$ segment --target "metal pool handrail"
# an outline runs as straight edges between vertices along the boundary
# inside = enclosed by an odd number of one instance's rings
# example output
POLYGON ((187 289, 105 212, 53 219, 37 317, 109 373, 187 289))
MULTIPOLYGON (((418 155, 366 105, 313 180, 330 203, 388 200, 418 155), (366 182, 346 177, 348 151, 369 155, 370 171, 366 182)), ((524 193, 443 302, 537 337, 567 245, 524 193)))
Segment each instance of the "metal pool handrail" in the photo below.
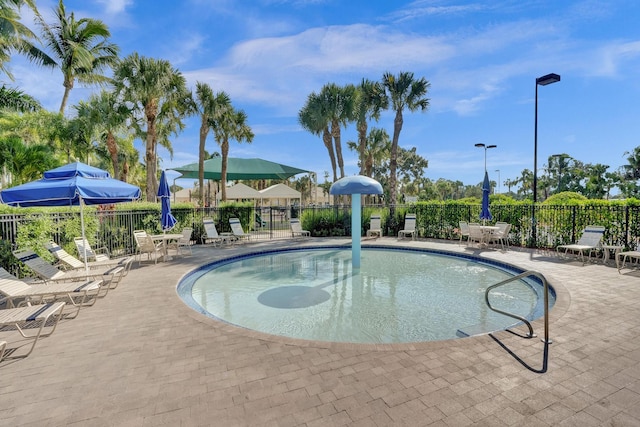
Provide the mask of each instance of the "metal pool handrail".
POLYGON ((544 291, 544 338, 542 341, 550 345, 552 342, 549 338, 549 322, 548 318, 549 308, 549 286, 547 280, 541 273, 534 271, 526 271, 518 275, 512 277, 488 287, 485 292, 485 301, 487 305, 492 311, 514 318, 523 322, 528 327, 529 331, 528 338, 536 337, 531 324, 528 320, 521 316, 498 309, 492 306, 489 300, 489 295, 490 291, 496 288, 526 277, 533 276, 537 278, 542 282, 544 291))

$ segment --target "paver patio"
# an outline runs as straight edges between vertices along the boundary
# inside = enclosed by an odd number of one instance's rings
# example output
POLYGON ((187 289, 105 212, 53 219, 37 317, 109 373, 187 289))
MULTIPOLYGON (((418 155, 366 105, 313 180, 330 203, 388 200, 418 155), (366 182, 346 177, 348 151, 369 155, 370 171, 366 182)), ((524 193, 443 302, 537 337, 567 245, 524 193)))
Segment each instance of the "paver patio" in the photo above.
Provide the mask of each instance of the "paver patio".
MULTIPOLYGON (((92 426, 420 426, 640 426, 640 273, 627 270, 620 276, 614 266, 559 260, 554 253, 515 249, 506 252, 472 249, 447 241, 400 241, 384 237, 374 243, 445 249, 500 260, 543 273, 558 291, 558 302, 551 312, 551 339, 547 373, 541 373, 544 344, 538 339, 522 339, 508 332, 447 341, 411 344, 378 345, 330 344, 275 337, 227 325, 205 317, 188 308, 176 295, 176 284, 185 273, 202 264, 231 255, 275 247, 313 245, 328 240, 314 239, 257 243, 218 248, 194 247, 193 255, 165 263, 135 266, 121 284, 93 307, 83 309, 77 319, 62 321, 53 335, 41 341, 27 359, 0 362, 0 425, 22 426, 63 425, 92 426)), ((542 322, 533 324, 541 336, 542 322)), ((346 238, 329 242, 349 244, 346 238)))

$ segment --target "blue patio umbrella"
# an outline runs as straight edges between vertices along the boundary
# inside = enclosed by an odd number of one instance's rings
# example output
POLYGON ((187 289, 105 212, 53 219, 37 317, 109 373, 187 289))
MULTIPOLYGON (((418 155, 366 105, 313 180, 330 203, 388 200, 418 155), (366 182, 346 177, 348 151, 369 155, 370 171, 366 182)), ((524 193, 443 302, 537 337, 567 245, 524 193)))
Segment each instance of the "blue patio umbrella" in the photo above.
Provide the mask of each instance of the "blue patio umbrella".
POLYGON ((171 214, 170 197, 171 195, 169 186, 166 178, 165 171, 162 171, 159 184, 157 195, 160 199, 161 203, 161 225, 163 232, 170 230, 174 227, 177 221, 175 217, 171 214))
MULTIPOLYGON (((83 212, 83 205, 108 204, 131 201, 141 198, 141 191, 138 187, 112 178, 109 172, 79 162, 75 162, 45 172, 42 179, 6 189, 0 193, 0 198, 3 203, 13 206, 27 207, 50 206, 80 206, 81 226, 82 238, 86 239, 83 212)), ((87 257, 84 253, 85 269, 87 269, 87 257)))
POLYGON ((485 174, 482 189, 482 201, 481 210, 479 218, 484 221, 488 220, 492 220, 492 215, 489 209, 489 195, 491 190, 490 183, 487 171, 485 171, 485 174))

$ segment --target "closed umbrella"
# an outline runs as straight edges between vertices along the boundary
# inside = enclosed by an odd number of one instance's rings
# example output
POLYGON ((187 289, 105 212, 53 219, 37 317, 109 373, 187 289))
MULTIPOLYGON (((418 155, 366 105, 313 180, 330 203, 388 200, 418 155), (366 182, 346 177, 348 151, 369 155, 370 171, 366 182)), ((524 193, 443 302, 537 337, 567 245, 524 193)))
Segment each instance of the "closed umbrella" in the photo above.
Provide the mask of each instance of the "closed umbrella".
POLYGON ((484 221, 488 220, 492 220, 492 215, 489 208, 489 195, 491 190, 490 183, 487 171, 485 171, 485 174, 482 189, 482 202, 480 216, 479 218, 484 221))
POLYGON ((165 232, 172 229, 175 225, 177 221, 175 217, 171 214, 170 195, 171 195, 169 186, 166 178, 165 171, 162 171, 157 195, 160 199, 161 203, 161 227, 164 233, 165 232))
MULTIPOLYGON (((109 172, 79 162, 75 162, 45 172, 42 179, 6 189, 0 193, 0 198, 3 203, 14 206, 28 207, 47 206, 80 206, 81 228, 82 238, 86 240, 84 222, 83 205, 108 204, 131 201, 139 199, 141 195, 141 191, 138 187, 112 178, 109 172)), ((85 270, 88 270, 87 257, 85 252, 84 256, 85 270)))

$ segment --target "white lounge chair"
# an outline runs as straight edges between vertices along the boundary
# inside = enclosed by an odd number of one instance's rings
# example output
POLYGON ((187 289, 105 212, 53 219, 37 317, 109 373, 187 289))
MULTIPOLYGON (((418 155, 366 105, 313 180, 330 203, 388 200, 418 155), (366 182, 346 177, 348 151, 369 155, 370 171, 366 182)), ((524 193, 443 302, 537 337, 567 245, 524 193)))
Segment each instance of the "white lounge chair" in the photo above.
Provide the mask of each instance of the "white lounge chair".
POLYGON ((84 255, 86 250, 87 260, 90 261, 106 261, 110 260, 110 256, 107 248, 105 247, 97 248, 97 250, 92 249, 91 246, 87 240, 80 237, 75 237, 74 240, 80 259, 84 259, 84 255))
POLYGON ((163 242, 154 242, 152 237, 144 230, 134 230, 134 238, 136 242, 137 247, 135 255, 139 257, 138 262, 140 265, 142 261, 142 255, 147 253, 147 260, 150 261, 153 254, 154 264, 157 264, 158 258, 164 254, 163 242))
POLYGON ((406 214, 405 219, 404 228, 398 232, 398 238, 405 237, 409 235, 412 237, 412 240, 415 240, 416 236, 416 214, 406 214))
POLYGON ((61 301, 67 302, 77 309, 75 314, 70 317, 76 317, 81 307, 86 306, 91 306, 96 303, 97 298, 106 296, 109 290, 109 286, 104 285, 101 279, 82 282, 65 282, 45 284, 29 284, 19 279, 0 266, 0 303, 6 303, 8 308, 13 308, 17 306, 39 304, 61 301))
POLYGON ((205 235, 203 237, 205 243, 212 242, 214 246, 218 243, 231 243, 234 239, 233 235, 228 233, 219 234, 216 228, 214 220, 211 218, 204 218, 203 223, 205 231, 205 235))
POLYGON ((246 239, 247 241, 250 240, 250 234, 245 233, 242 227, 240 220, 237 218, 229 218, 229 223, 234 237, 240 240, 246 239))
POLYGON ((366 234, 368 238, 369 237, 375 236, 380 237, 382 236, 381 219, 380 215, 371 215, 370 218, 370 227, 366 234))
MULTIPOLYGON (((60 265, 66 270, 82 270, 85 268, 85 264, 79 259, 70 254, 56 243, 51 241, 45 244, 45 246, 50 253, 61 263, 60 265)), ((107 270, 114 266, 121 266, 126 267, 123 276, 127 274, 131 266, 133 259, 131 256, 118 259, 109 259, 102 261, 95 261, 87 263, 88 268, 95 270, 107 270)))
POLYGON ((111 289, 116 288, 125 271, 125 266, 116 265, 109 267, 105 270, 94 270, 90 269, 87 271, 82 270, 62 271, 39 256, 31 250, 16 250, 13 253, 16 258, 28 267, 44 282, 69 281, 79 281, 91 279, 96 280, 101 279, 104 283, 109 285, 111 289))
POLYGON ((600 249, 605 229, 603 226, 593 226, 591 225, 586 227, 577 243, 565 245, 560 245, 556 247, 558 254, 563 248, 566 255, 570 251, 580 254, 583 265, 585 262, 583 253, 588 252, 588 259, 590 260, 592 253, 600 249))
POLYGON ((65 304, 64 302, 56 302, 49 304, 28 306, 16 308, 9 308, 0 310, 0 327, 14 326, 19 333, 25 338, 32 340, 29 350, 25 354, 6 356, 6 341, 2 346, 2 357, 6 359, 14 359, 27 357, 33 350, 39 338, 49 336, 54 332, 61 317, 65 304), (25 326, 29 326, 28 330, 36 332, 29 334, 25 334, 25 326), (50 318, 56 318, 54 323, 49 322, 50 318), (43 332, 46 327, 50 330, 44 334, 43 332))
POLYGON ((303 230, 300 222, 299 218, 293 218, 291 219, 290 220, 290 224, 292 235, 292 237, 300 236, 301 237, 310 237, 310 231, 306 230, 303 230))
POLYGON ((638 242, 635 250, 627 251, 620 252, 616 254, 616 264, 619 274, 621 269, 625 268, 626 262, 629 261, 634 261, 637 263, 640 259, 640 242, 638 242))

